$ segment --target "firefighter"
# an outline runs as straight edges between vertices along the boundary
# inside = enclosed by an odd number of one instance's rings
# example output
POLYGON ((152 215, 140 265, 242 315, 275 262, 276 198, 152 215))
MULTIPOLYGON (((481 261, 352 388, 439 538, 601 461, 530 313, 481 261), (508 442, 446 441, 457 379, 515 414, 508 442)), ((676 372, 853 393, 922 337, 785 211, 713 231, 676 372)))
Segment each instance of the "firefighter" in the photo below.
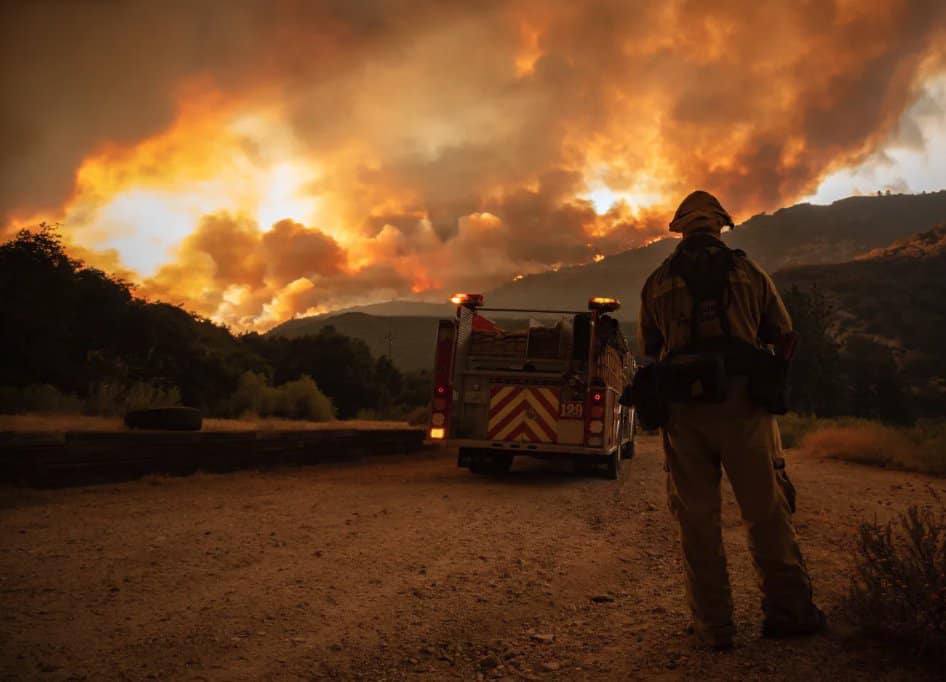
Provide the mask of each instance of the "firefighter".
POLYGON ((749 536, 749 545, 763 596, 763 636, 777 637, 813 634, 824 629, 825 616, 812 602, 811 584, 791 520, 795 492, 777 466, 781 459, 781 440, 774 412, 784 411, 761 403, 774 393, 768 384, 773 373, 763 373, 757 382, 753 368, 771 345, 781 352, 794 345, 790 318, 769 276, 740 251, 730 250, 720 239, 724 226, 734 227, 732 219, 713 195, 698 190, 683 199, 669 227, 684 236, 674 253, 650 276, 643 287, 638 339, 645 354, 658 359, 657 370, 676 373, 656 384, 685 387, 680 395, 664 396, 666 420, 661 429, 666 459, 669 507, 679 523, 685 570, 686 592, 693 619, 692 631, 714 649, 729 649, 733 644, 732 598, 721 532, 720 468, 726 469, 749 536))

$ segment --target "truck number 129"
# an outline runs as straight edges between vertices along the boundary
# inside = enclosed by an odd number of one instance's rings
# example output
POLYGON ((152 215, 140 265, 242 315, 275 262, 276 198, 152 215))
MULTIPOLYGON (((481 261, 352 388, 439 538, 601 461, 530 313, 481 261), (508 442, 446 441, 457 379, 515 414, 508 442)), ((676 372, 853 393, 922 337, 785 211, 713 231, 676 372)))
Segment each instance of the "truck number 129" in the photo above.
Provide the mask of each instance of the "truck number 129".
POLYGON ((561 403, 561 412, 560 416, 563 418, 579 419, 583 417, 583 403, 578 401, 566 401, 561 403))

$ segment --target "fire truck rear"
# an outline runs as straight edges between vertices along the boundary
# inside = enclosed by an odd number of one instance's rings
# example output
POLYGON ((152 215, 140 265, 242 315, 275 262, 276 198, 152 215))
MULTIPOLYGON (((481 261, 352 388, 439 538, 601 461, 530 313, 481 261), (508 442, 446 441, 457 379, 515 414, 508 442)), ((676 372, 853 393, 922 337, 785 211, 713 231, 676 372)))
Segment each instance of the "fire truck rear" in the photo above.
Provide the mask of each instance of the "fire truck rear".
POLYGON ((476 473, 501 473, 509 470, 515 456, 525 455, 543 458, 570 458, 580 467, 603 466, 611 479, 619 478, 622 460, 633 456, 635 412, 619 404, 620 394, 634 372, 634 358, 616 320, 610 314, 620 306, 613 298, 591 298, 587 311, 505 309, 484 307, 483 295, 457 294, 450 300, 457 305, 456 319, 439 321, 435 353, 432 402, 428 442, 458 447, 458 464, 476 473), (504 329, 495 315, 526 317, 517 328, 504 329))

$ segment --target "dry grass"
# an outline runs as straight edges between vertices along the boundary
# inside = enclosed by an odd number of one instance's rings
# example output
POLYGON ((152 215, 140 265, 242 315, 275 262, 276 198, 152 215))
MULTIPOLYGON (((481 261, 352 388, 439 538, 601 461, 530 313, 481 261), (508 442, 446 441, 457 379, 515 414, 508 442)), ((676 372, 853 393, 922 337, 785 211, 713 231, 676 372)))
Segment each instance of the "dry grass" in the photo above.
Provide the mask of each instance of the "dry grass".
POLYGON ((20 414, 18 415, 0 415, 0 431, 35 432, 92 431, 119 431, 126 429, 120 418, 99 417, 79 415, 33 414, 20 414))
POLYGON ((909 428, 894 427, 865 420, 846 419, 817 421, 800 438, 800 448, 811 454, 885 467, 942 475, 946 475, 946 426, 941 422, 925 422, 909 428))
POLYGON ((284 430, 289 431, 310 430, 356 429, 361 430, 396 428, 408 428, 408 423, 399 421, 361 420, 339 420, 327 422, 319 422, 273 418, 263 418, 258 420, 246 419, 205 419, 203 429, 209 431, 235 431, 248 430, 265 431, 284 430))
MULTIPOLYGON (((357 420, 322 422, 270 418, 262 419, 204 419, 202 431, 275 431, 279 430, 292 431, 304 430, 349 429, 367 430, 389 428, 408 428, 407 422, 357 420)), ((122 431, 127 430, 121 419, 75 415, 0 415, 0 431, 35 432, 97 431, 122 431)))

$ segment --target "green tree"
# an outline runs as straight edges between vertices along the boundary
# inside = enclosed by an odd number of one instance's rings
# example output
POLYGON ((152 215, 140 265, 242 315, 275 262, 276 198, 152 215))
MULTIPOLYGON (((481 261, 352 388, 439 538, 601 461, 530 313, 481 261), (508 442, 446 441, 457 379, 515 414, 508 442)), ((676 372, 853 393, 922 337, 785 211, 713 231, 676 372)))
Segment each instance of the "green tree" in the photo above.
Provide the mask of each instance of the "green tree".
POLYGON ((799 345, 790 370, 791 400, 792 409, 802 413, 826 416, 841 414, 845 410, 841 362, 838 345, 830 330, 831 309, 824 296, 815 289, 803 292, 794 286, 783 297, 792 319, 794 328, 800 335, 799 345))
POLYGON ((896 362, 890 348, 866 336, 854 335, 846 340, 843 351, 843 362, 848 381, 850 413, 855 416, 898 424, 912 424, 914 420, 910 394, 902 379, 896 362))

